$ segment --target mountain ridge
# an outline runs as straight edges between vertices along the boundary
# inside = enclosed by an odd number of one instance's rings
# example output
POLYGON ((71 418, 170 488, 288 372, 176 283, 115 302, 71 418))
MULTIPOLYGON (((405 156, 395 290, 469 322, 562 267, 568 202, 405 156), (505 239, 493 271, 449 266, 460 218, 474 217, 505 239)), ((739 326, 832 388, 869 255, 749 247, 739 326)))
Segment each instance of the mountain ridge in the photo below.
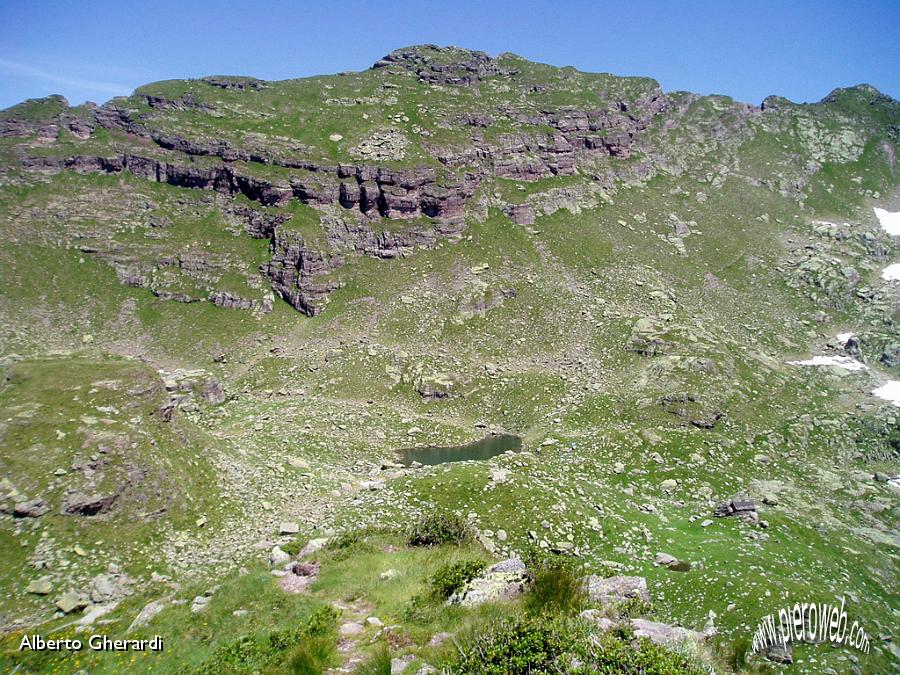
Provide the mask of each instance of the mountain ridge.
MULTIPOLYGON (((348 670, 386 650, 412 673, 425 663, 462 670, 458 643, 435 637, 450 632, 471 659, 507 614, 515 631, 551 630, 550 643, 625 618, 624 633, 641 626, 685 627, 704 669, 739 672, 757 620, 795 602, 830 602, 845 594, 872 641, 871 654, 794 643, 795 670, 846 669, 852 655, 864 673, 894 670, 900 657, 890 635, 896 611, 900 429, 893 391, 900 376, 900 250, 895 221, 900 205, 900 104, 864 85, 834 90, 823 103, 793 104, 769 97, 757 107, 724 97, 662 91, 656 81, 557 68, 511 56, 423 46, 397 49, 366 71, 274 82, 224 75, 152 83, 97 107, 67 107, 60 98, 35 99, 0 114, 0 552, 8 563, 0 573, 0 661, 25 670, 75 669, 74 656, 19 653, 17 640, 36 625, 64 633, 74 619, 118 634, 182 636, 157 657, 82 653, 78 666, 98 672, 264 670, 313 661, 348 670), (532 617, 545 563, 595 588, 585 615, 548 603, 554 621, 532 617), (527 597, 470 608, 435 598, 462 578, 483 590, 503 578, 527 597), (518 435, 517 451, 452 463, 400 463, 400 457, 466 453, 494 434, 518 435), (461 525, 472 539, 423 549, 409 543, 461 525), (618 584, 637 597, 612 611, 598 597, 618 584), (325 657, 298 653, 319 644, 325 657)), ((641 658, 615 630, 600 641, 610 659, 641 658)), ((776 668, 758 654, 746 668, 776 668)))

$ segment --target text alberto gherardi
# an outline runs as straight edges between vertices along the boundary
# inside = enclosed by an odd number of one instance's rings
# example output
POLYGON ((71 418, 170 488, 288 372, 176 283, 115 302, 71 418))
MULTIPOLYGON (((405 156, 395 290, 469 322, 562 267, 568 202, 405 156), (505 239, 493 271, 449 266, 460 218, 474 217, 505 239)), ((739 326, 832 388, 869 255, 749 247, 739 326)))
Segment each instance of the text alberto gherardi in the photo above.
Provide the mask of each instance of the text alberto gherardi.
POLYGON ((91 635, 85 640, 74 638, 59 639, 47 638, 35 634, 23 636, 19 646, 19 651, 80 651, 86 648, 96 651, 163 651, 163 640, 162 636, 157 635, 150 639, 117 639, 111 638, 104 634, 97 634, 91 635))

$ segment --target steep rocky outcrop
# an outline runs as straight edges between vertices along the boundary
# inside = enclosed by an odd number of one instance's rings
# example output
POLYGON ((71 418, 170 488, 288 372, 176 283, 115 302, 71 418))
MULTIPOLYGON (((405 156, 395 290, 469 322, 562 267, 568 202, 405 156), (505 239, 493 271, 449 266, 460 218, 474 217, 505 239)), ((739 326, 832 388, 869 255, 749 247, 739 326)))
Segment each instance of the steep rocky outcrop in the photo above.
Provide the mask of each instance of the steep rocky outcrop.
MULTIPOLYGON (((416 247, 433 246, 439 238, 458 235, 468 214, 481 218, 489 204, 498 207, 514 222, 528 226, 563 207, 575 213, 614 193, 618 184, 639 184, 660 173, 676 173, 718 144, 738 144, 756 133, 750 119, 776 127, 795 105, 772 98, 759 108, 716 97, 664 93, 654 80, 563 72, 506 54, 496 58, 479 51, 429 45, 394 50, 360 76, 375 93, 352 98, 327 93, 333 85, 322 85, 323 102, 338 101, 345 107, 376 104, 385 112, 407 95, 417 108, 418 121, 401 110, 374 124, 366 112, 359 116, 368 123, 327 135, 329 146, 301 126, 316 112, 266 101, 265 112, 254 105, 281 85, 251 78, 218 76, 138 89, 134 96, 117 98, 104 105, 72 108, 60 96, 29 102, 0 118, 0 136, 16 138, 14 153, 28 172, 125 173, 177 187, 213 191, 234 201, 221 208, 228 221, 251 236, 271 240, 271 260, 260 267, 275 292, 300 311, 315 315, 341 281, 332 275, 351 254, 393 259, 416 247), (531 182, 575 175, 584 176, 583 184, 555 186, 527 196, 522 203, 509 203, 500 196, 488 196, 497 179, 531 182), (290 217, 282 209, 295 201, 319 209, 324 242, 285 227, 290 217), (90 139, 99 128, 109 133, 108 152, 98 152, 96 144, 73 144, 85 151, 69 154, 71 139, 90 139), (445 88, 444 93, 416 85, 435 97, 436 105, 424 104, 409 87, 410 73, 421 83, 445 88), (377 224, 382 219, 431 222, 387 232, 377 224), (216 135, 216 119, 235 116, 241 128, 216 135), (396 156, 383 150, 386 137, 402 142, 404 152, 396 156), (258 121, 267 117, 278 124, 278 133, 262 131, 258 121), (200 123, 183 122, 184 115, 199 117, 200 123), (498 88, 509 96, 484 95, 498 88), (343 208, 348 218, 330 218, 343 208), (691 140, 670 143, 678 135, 691 140), (263 208, 247 207, 244 198, 263 208)), ((208 301, 222 307, 268 311, 268 301, 201 284, 201 292, 172 291, 118 250, 111 257, 122 284, 148 287, 159 297, 184 302, 208 301)), ((629 348, 648 357, 668 350, 665 327, 647 320, 635 325, 629 348)), ((865 87, 836 91, 818 106, 840 107, 847 98, 883 105, 891 100, 865 87)), ((683 239, 694 229, 676 219, 669 242, 686 256, 683 239)), ((803 190, 802 179, 771 185, 781 192, 803 190)), ((731 168, 722 165, 710 180, 715 189, 731 168)), ((705 429, 715 424, 719 418, 697 419, 705 429)), ((770 179, 741 176, 759 186, 770 179)), ((851 291, 860 280, 855 277, 844 284, 851 291)))
POLYGON ((481 51, 475 51, 453 47, 440 47, 433 44, 424 46, 403 48, 394 51, 379 60, 373 65, 374 69, 396 67, 407 70, 418 76, 421 81, 431 84, 462 86, 471 85, 489 76, 508 75, 516 71, 499 66, 498 60, 481 51))
POLYGON ((404 231, 379 231, 362 222, 352 224, 342 219, 325 217, 322 221, 326 231, 326 246, 312 248, 301 235, 285 227, 275 227, 272 238, 272 259, 260 269, 270 280, 273 290, 293 307, 309 315, 317 315, 323 310, 328 294, 341 286, 337 279, 322 279, 343 266, 347 252, 383 259, 399 257, 416 248, 433 246, 441 239, 457 237, 465 227, 462 221, 438 221, 430 225, 415 226, 404 231))

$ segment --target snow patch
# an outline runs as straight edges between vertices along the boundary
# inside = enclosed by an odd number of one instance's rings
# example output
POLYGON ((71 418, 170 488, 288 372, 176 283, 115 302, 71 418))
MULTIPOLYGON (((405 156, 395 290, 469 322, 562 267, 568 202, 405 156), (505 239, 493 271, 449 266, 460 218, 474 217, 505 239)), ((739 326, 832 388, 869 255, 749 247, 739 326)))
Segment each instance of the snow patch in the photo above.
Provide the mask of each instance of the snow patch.
POLYGON ((883 270, 881 275, 884 280, 891 281, 900 281, 900 263, 896 263, 889 266, 883 270))
POLYGON ((792 361, 788 364, 803 366, 835 366, 850 371, 860 371, 868 369, 866 365, 854 359, 844 356, 816 356, 810 359, 802 361, 792 361))
POLYGON ((882 228, 889 234, 893 236, 900 236, 900 212, 894 212, 894 213, 875 207, 874 212, 880 223, 882 228))
POLYGON ((845 227, 849 227, 853 225, 853 223, 845 222, 841 225, 837 223, 829 221, 821 220, 815 220, 811 222, 816 225, 823 225, 831 227, 837 227, 841 226, 845 227))
POLYGON ((845 347, 850 339, 854 336, 854 332, 846 332, 837 334, 836 339, 839 344, 843 347, 845 347))
POLYGON ((892 380, 872 391, 872 394, 877 397, 890 402, 894 405, 900 407, 900 381, 892 380))

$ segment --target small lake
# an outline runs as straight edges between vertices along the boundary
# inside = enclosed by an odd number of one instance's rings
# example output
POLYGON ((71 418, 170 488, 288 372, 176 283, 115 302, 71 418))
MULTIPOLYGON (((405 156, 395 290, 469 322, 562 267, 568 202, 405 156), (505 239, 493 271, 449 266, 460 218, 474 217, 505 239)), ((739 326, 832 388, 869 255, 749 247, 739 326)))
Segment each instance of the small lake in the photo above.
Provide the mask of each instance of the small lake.
POLYGON ((408 466, 414 462, 418 462, 424 465, 434 465, 446 463, 473 460, 487 460, 493 457, 506 452, 519 452, 522 448, 522 440, 518 436, 506 434, 488 436, 481 440, 466 445, 441 447, 431 446, 402 449, 398 451, 400 463, 408 466))

